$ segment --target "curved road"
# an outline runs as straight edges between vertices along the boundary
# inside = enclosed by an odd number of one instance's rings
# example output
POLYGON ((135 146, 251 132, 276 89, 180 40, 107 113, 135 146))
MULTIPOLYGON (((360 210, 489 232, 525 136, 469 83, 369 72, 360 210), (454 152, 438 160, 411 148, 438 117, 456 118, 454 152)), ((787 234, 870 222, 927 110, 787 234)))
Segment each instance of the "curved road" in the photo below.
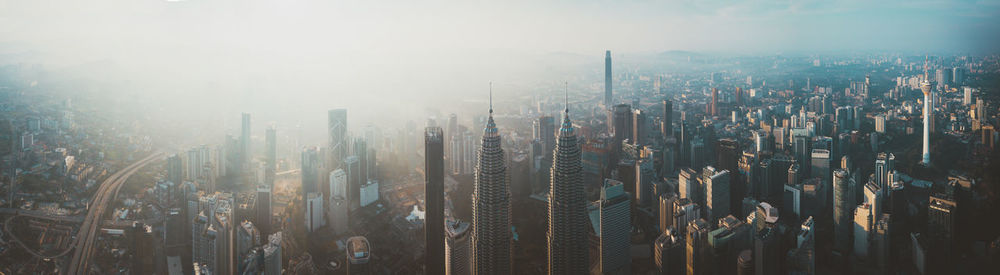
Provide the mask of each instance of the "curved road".
POLYGON ((80 228, 74 244, 75 249, 69 266, 67 269, 69 274, 87 274, 89 269, 88 265, 90 261, 89 257, 93 252, 96 235, 99 231, 101 221, 101 216, 105 213, 108 206, 113 199, 112 197, 131 175, 147 164, 162 157, 162 152, 155 152, 145 158, 128 166, 112 175, 103 182, 93 197, 88 211, 80 228))

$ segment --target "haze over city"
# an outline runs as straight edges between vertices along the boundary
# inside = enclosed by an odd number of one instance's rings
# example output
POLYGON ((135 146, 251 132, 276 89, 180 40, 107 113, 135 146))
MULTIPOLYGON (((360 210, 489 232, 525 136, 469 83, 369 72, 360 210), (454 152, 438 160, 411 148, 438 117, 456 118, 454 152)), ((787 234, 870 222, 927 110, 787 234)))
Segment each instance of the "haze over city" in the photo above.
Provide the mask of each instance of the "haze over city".
POLYGON ((984 274, 1000 269, 1000 160, 1000 107, 1000 0, 795 1, 745 0, 717 1, 482 1, 152 0, 32 1, 0 0, 0 274, 953 274, 984 274))

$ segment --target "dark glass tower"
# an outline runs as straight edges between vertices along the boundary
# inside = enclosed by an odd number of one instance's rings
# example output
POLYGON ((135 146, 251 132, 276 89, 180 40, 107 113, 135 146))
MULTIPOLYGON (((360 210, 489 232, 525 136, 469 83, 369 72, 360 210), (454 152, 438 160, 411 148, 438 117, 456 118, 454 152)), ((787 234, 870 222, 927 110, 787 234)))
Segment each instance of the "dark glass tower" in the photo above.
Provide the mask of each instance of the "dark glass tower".
POLYGON ((426 274, 445 274, 444 196, 444 137, 443 130, 439 127, 426 127, 425 132, 425 201, 426 221, 425 232, 426 254, 426 274))
POLYGON ((609 50, 606 51, 605 64, 605 91, 604 104, 605 108, 611 108, 613 100, 612 99, 612 81, 613 79, 612 74, 611 55, 609 50))
POLYGON ((662 104, 663 111, 662 117, 661 134, 663 139, 667 139, 673 135, 672 117, 673 107, 672 101, 668 99, 663 99, 662 104))
POLYGON ((549 274, 585 274, 589 271, 587 230, 588 220, 586 212, 587 205, 582 178, 581 150, 567 108, 559 132, 555 150, 553 154, 553 165, 551 169, 551 179, 549 205, 549 226, 547 234, 548 248, 549 274))
POLYGON ((492 107, 485 127, 475 174, 474 190, 472 196, 473 213, 472 236, 472 268, 473 274, 509 274, 511 267, 510 195, 507 183, 505 159, 504 153, 501 147, 501 137, 494 121, 492 107))

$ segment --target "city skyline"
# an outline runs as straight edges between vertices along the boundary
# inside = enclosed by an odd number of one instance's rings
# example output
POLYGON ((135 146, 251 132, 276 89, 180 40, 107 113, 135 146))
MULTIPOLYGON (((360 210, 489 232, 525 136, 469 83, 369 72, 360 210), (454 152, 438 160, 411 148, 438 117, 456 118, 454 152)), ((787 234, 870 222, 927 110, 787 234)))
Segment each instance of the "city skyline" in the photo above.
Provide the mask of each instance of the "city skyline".
POLYGON ((1000 38, 1000 3, 979 0, 801 1, 739 0, 719 3, 689 0, 612 2, 603 0, 488 3, 433 1, 417 3, 227 0, 108 1, 58 4, 0 0, 0 274, 365 274, 986 274, 1000 269, 1000 153, 1000 38))

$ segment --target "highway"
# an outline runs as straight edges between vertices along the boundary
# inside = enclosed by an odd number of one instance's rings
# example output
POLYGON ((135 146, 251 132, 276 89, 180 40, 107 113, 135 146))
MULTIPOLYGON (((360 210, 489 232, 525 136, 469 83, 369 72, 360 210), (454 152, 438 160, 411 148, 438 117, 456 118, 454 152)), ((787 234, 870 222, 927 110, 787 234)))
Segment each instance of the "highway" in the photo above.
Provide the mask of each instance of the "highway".
POLYGON ((98 188, 93 197, 88 211, 84 219, 74 243, 75 248, 72 259, 67 269, 69 274, 88 274, 90 257, 93 253, 96 236, 100 230, 100 224, 104 221, 100 218, 106 211, 118 189, 126 182, 129 177, 141 168, 153 161, 160 159, 164 155, 160 152, 155 152, 145 158, 136 162, 108 177, 98 188))

